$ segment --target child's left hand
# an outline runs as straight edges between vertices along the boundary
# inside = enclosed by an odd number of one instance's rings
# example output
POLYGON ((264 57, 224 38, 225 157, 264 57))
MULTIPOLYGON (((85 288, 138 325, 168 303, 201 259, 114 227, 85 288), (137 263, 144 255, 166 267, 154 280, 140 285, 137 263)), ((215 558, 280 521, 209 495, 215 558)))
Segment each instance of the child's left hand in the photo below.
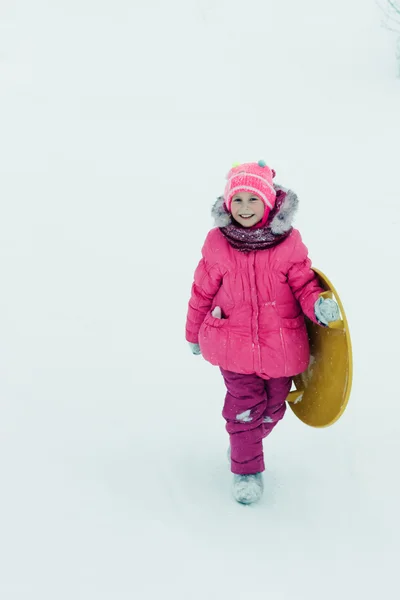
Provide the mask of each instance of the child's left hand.
POLYGON ((316 317, 320 323, 326 326, 331 322, 336 321, 340 319, 340 313, 339 308, 337 304, 333 299, 320 297, 316 302, 314 308, 315 313, 316 317))

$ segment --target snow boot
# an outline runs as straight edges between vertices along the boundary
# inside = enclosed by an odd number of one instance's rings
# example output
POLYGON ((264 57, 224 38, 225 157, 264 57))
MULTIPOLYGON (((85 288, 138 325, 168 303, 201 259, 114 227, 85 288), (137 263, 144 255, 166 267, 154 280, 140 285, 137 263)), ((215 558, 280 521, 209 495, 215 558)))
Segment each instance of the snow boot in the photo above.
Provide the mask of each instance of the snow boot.
POLYGON ((253 474, 243 475, 233 474, 233 484, 232 489, 233 495, 236 501, 242 504, 251 504, 260 500, 263 492, 263 483, 262 472, 253 474))

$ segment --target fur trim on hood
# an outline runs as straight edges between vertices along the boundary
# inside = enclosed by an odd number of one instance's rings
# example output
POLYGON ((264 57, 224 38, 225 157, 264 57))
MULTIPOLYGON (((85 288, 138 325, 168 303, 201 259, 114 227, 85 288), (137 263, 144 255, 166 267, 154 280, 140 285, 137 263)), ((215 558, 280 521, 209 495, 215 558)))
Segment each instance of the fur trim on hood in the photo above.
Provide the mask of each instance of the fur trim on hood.
MULTIPOLYGON (((291 190, 279 185, 273 184, 277 194, 275 207, 270 214, 266 226, 270 228, 273 234, 282 234, 290 230, 293 225, 293 220, 297 210, 299 201, 297 195, 291 190)), ((223 197, 221 195, 212 207, 211 213, 216 227, 221 228, 227 227, 233 223, 230 213, 226 210, 223 197)))

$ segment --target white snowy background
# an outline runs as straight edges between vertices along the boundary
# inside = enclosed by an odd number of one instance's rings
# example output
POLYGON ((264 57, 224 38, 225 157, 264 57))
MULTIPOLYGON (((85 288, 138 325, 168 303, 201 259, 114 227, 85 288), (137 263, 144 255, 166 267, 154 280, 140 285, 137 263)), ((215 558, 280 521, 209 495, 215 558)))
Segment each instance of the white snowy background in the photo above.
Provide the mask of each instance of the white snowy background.
POLYGON ((397 599, 400 524, 399 283, 399 192, 400 82, 396 77, 394 41, 380 26, 381 16, 373 0, 246 0, 34 0, 1 0, 0 11, 0 600, 114 600, 270 598, 276 600, 397 599), (315 430, 304 425, 290 412, 266 443, 265 495, 260 505, 238 506, 230 496, 231 476, 226 458, 227 439, 221 414, 224 388, 218 369, 191 355, 183 336, 187 302, 202 243, 212 223, 209 212, 232 162, 262 159, 276 168, 278 182, 297 191, 301 202, 297 223, 315 265, 328 274, 340 292, 351 325, 355 365, 353 392, 346 414, 331 429, 315 430))

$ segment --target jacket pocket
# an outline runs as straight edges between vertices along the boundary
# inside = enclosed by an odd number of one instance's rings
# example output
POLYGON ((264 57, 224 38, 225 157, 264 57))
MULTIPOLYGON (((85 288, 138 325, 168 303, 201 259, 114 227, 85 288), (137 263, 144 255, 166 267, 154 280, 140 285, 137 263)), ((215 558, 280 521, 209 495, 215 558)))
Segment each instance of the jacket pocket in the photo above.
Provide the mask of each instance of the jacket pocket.
POLYGON ((203 323, 211 327, 218 328, 222 328, 227 323, 228 319, 224 318, 221 318, 221 319, 213 317, 211 313, 213 311, 209 311, 205 317, 203 323))
POLYGON ((276 309, 278 314, 280 318, 284 320, 288 319, 291 320, 302 316, 301 308, 296 301, 292 301, 294 302, 289 302, 277 304, 276 309))
POLYGON ((287 329, 297 329, 305 325, 305 322, 304 317, 302 314, 294 318, 282 318, 281 316, 281 327, 287 329))

